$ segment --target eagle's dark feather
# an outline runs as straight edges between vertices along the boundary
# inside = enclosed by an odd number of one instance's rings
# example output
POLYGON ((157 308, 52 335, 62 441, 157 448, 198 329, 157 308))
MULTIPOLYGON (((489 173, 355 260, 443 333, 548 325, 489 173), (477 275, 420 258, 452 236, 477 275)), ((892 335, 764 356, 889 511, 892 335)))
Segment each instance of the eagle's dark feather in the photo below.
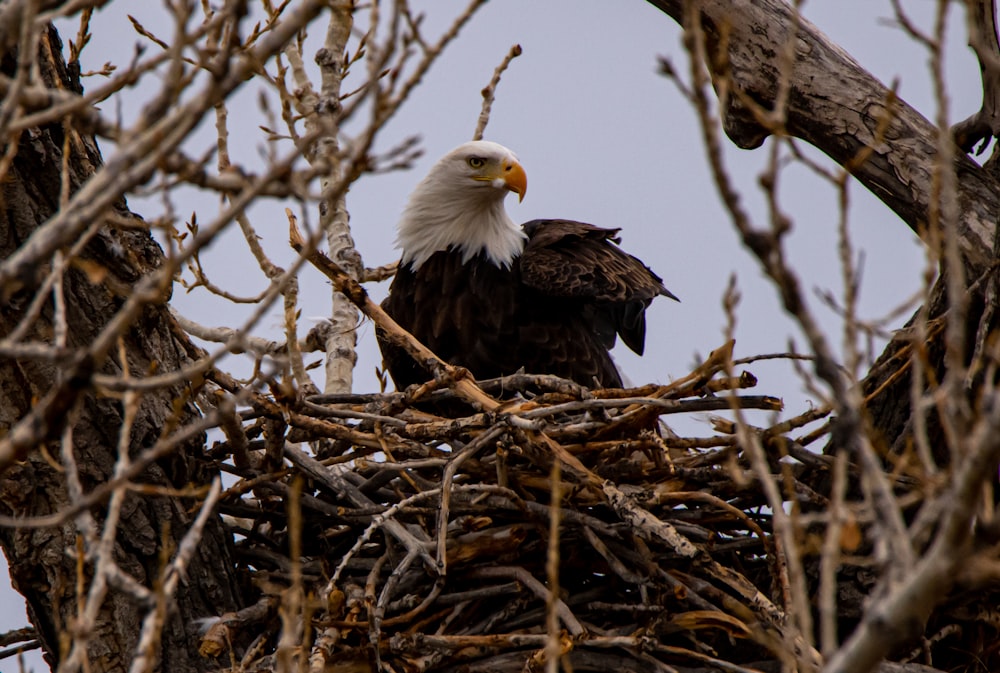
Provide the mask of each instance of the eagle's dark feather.
MULTIPOLYGON (((444 360, 467 368, 479 379, 512 374, 522 368, 529 373, 555 374, 588 386, 621 387, 622 381, 609 353, 618 334, 633 351, 642 354, 645 335, 645 309, 656 295, 673 296, 647 266, 615 245, 617 230, 566 220, 535 220, 523 226, 528 238, 523 251, 506 269, 479 255, 463 264, 461 252, 452 249, 435 253, 415 271, 407 263, 400 266, 382 308, 400 324, 444 360)), ((380 338, 385 364, 399 389, 431 378, 405 352, 380 338)))

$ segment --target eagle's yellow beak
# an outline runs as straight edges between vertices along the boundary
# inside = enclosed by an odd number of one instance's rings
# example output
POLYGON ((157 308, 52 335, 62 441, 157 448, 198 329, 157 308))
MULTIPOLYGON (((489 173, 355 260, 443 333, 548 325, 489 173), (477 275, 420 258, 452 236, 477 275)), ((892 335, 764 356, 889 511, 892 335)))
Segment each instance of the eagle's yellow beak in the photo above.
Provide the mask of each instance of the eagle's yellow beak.
POLYGON ((523 200, 527 186, 527 179, 526 174, 522 166, 516 161, 505 161, 502 166, 503 173, 502 177, 508 189, 518 194, 520 202, 523 200))

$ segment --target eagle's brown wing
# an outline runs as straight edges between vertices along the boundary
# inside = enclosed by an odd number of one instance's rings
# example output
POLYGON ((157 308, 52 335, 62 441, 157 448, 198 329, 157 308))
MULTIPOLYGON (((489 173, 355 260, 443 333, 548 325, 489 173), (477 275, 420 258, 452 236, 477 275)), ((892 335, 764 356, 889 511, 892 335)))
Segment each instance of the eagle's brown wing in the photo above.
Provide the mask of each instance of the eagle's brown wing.
POLYGON ((582 300, 593 312, 593 326, 609 349, 614 342, 615 334, 619 335, 628 347, 640 355, 644 351, 645 328, 645 309, 658 294, 677 300, 662 283, 662 279, 637 258, 625 252, 617 246, 619 229, 606 229, 570 220, 535 220, 525 224, 524 229, 529 238, 520 261, 522 282, 547 295, 582 300))

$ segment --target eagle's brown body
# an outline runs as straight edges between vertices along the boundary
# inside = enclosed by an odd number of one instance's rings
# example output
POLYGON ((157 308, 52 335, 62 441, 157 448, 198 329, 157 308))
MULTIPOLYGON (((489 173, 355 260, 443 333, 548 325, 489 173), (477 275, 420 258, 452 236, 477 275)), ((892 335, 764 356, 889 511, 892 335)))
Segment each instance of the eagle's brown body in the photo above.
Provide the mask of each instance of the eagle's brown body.
MULTIPOLYGON (((609 353, 618 336, 634 351, 642 353, 645 335, 645 309, 656 295, 672 296, 657 276, 641 262, 617 247, 616 231, 567 220, 534 220, 520 228, 511 220, 502 203, 509 192, 525 195, 528 179, 517 157, 508 149, 490 141, 473 141, 459 146, 441 158, 415 188, 398 224, 397 246, 403 250, 400 264, 383 309, 446 362, 468 368, 477 379, 490 378, 517 372, 558 375, 588 386, 621 386, 622 379, 609 353)), ((385 365, 399 389, 431 379, 431 374, 399 348, 380 338, 385 365)))
MULTIPOLYGON (((469 258, 456 248, 436 252, 414 270, 410 264, 401 263, 383 307, 389 315, 445 361, 467 368, 479 379, 512 374, 522 369, 529 373, 558 375, 588 386, 621 387, 622 379, 609 353, 618 335, 635 352, 642 354, 645 337, 645 309, 658 294, 673 297, 650 268, 615 245, 618 230, 565 220, 535 220, 523 226, 527 239, 522 252, 507 265, 499 265, 481 253, 469 258)), ((402 350, 380 339, 386 366, 398 388, 429 380, 430 375, 402 350)))

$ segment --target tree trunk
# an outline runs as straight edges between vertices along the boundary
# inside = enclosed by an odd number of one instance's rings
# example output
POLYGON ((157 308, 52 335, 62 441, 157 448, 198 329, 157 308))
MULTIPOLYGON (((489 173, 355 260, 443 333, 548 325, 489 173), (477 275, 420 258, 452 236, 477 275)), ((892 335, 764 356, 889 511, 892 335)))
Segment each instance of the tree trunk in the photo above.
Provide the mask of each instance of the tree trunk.
MULTIPOLYGON (((78 627, 79 585, 85 588, 94 570, 90 562, 77 564, 84 549, 75 517, 67 517, 60 524, 44 527, 0 528, 0 537, 15 588, 26 597, 29 612, 53 669, 67 653, 68 633, 78 627)), ((162 263, 163 253, 139 218, 129 212, 122 198, 88 243, 80 259, 66 270, 64 281, 68 351, 87 347, 115 313, 137 281, 162 263)), ((69 194, 81 187, 103 162, 94 140, 68 125, 52 124, 4 140, 17 144, 15 159, 0 184, 0 258, 7 258, 43 223, 60 208, 61 172, 65 163, 69 194)), ((218 518, 213 515, 169 607, 162 633, 159 670, 196 671, 218 668, 198 655, 198 620, 240 608, 241 601, 228 548, 230 542, 218 518)), ((113 554, 119 569, 150 590, 155 590, 162 570, 198 512, 197 498, 132 492, 125 497, 113 554)), ((123 420, 123 403, 112 394, 98 392, 87 381, 68 388, 72 442, 83 494, 112 478, 123 420)), ((0 501, 4 513, 18 517, 36 517, 65 511, 71 502, 56 440, 30 452, 0 476, 0 501)), ((172 322, 164 296, 162 303, 148 306, 124 334, 118 354, 123 354, 131 374, 174 371, 189 361, 196 349, 172 322)), ((91 671, 124 671, 130 668, 144 617, 152 606, 142 604, 119 586, 110 587, 87 643, 91 671)), ((33 405, 64 379, 60 364, 47 358, 0 359, 0 437, 31 412, 33 405)), ((127 446, 134 457, 173 430, 200 417, 192 399, 198 383, 144 392, 127 446)), ((216 472, 203 454, 204 436, 200 433, 145 469, 136 481, 161 489, 191 488, 208 483, 216 472)), ((51 28, 42 32, 37 63, 46 87, 81 92, 78 74, 64 64, 58 34, 51 28)), ((32 277, 19 277, 17 288, 5 287, 0 305, 0 335, 7 336, 20 324, 49 269, 40 267, 32 277)), ((52 343, 56 308, 48 297, 26 340, 52 343)), ((125 364, 115 355, 92 365, 96 373, 123 375, 125 364)), ((0 71, 14 78, 19 56, 13 48, 3 55, 0 71)), ((100 525, 106 517, 106 501, 88 509, 100 525)), ((63 430, 54 426, 47 436, 55 440, 63 430)))

